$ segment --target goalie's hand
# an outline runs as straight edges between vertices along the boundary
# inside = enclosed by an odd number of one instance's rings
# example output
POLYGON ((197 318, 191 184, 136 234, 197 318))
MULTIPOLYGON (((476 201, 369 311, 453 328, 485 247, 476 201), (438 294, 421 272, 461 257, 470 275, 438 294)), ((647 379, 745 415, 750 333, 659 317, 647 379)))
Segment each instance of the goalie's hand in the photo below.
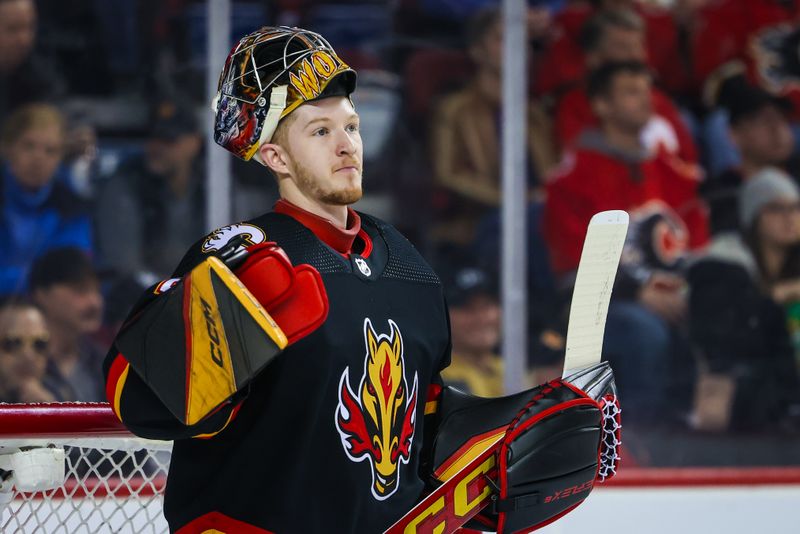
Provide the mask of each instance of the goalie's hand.
POLYGON ((328 309, 327 295, 319 272, 310 265, 304 264, 293 266, 285 252, 274 242, 262 243, 245 248, 235 240, 221 251, 220 257, 276 322, 286 336, 290 344, 309 334, 321 325, 327 317, 328 309))
POLYGON ((172 414, 184 425, 194 425, 213 413, 224 403, 238 402, 246 396, 249 382, 290 343, 295 342, 321 325, 327 316, 328 302, 319 272, 307 265, 292 266, 286 254, 272 242, 245 248, 239 241, 225 247, 217 257, 208 256, 172 287, 157 297, 131 317, 122 328, 115 341, 117 349, 172 414))

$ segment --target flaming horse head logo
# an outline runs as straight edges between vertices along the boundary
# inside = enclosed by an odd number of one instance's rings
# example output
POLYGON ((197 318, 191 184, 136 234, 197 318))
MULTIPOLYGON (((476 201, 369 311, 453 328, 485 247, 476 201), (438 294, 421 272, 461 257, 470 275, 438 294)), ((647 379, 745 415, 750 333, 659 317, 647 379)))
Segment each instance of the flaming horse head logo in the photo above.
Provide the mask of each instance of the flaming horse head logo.
POLYGON ((418 381, 416 371, 410 391, 405 376, 402 335, 396 323, 389 320, 391 331, 389 335, 376 333, 369 319, 364 320, 364 334, 366 349, 365 366, 356 395, 350 385, 349 366, 342 374, 338 388, 339 400, 336 412, 336 427, 340 435, 343 447, 349 459, 355 462, 367 461, 371 467, 372 481, 371 492, 376 499, 383 500, 392 495, 399 487, 399 463, 408 464, 415 427, 418 381))

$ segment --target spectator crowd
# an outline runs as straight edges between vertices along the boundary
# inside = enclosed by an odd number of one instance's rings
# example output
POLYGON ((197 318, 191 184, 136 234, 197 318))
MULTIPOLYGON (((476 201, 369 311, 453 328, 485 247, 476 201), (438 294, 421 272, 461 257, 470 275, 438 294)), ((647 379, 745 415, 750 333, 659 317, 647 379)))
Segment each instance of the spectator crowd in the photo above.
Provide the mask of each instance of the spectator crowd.
MULTIPOLYGON (((800 0, 529 0, 527 17, 528 105, 521 113, 527 125, 529 365, 531 385, 559 375, 572 287, 588 220, 599 210, 625 209, 632 217, 609 314, 603 353, 615 369, 627 426, 716 435, 745 433, 800 436, 800 90, 800 0)), ((122 0, 112 9, 101 2, 78 0, 66 8, 53 0, 0 0, 0 402, 103 401, 100 360, 129 308, 143 289, 170 276, 187 247, 207 231, 206 207, 205 124, 211 119, 204 93, 205 2, 122 0)), ((502 396, 501 313, 499 307, 503 24, 497 0, 415 0, 350 2, 298 0, 233 1, 232 32, 238 36, 265 24, 296 24, 322 33, 360 74, 355 100, 365 134, 365 196, 361 208, 394 223, 429 258, 444 282, 451 315, 453 363, 443 376, 452 385, 482 396, 502 396)), ((234 161, 233 219, 242 220, 271 208, 277 189, 260 166, 234 161)))

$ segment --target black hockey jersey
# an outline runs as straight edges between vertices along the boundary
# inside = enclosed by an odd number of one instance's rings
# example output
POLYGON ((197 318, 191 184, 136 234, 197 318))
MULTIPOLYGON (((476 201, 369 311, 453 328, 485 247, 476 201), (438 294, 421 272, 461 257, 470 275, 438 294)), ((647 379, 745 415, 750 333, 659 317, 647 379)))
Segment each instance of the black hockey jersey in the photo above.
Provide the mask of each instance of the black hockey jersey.
MULTIPOLYGON (((251 383, 244 399, 226 406, 194 427, 179 425, 113 346, 105 363, 109 399, 118 415, 131 430, 144 437, 175 440, 165 499, 165 515, 173 532, 200 532, 213 528, 220 532, 342 532, 363 533, 382 532, 417 503, 425 489, 420 466, 426 412, 435 411, 427 393, 441 383, 438 372, 449 363, 449 327, 440 281, 410 243, 391 226, 369 216, 360 215, 367 245, 357 254, 342 255, 317 238, 313 232, 288 215, 270 213, 246 222, 220 228, 193 246, 176 271, 177 279, 237 235, 246 235, 249 242, 274 241, 285 250, 294 265, 308 263, 321 273, 329 301, 329 314, 321 328, 287 348, 251 383)), ((133 313, 170 286, 169 280, 148 293, 133 313)))

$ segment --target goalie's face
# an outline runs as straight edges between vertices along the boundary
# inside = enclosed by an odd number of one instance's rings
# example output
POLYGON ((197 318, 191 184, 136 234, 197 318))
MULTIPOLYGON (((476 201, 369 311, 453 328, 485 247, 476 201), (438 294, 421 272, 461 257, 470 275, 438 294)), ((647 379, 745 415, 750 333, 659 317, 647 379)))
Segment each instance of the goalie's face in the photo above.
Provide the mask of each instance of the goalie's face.
POLYGON ((346 206, 359 200, 362 195, 362 167, 363 149, 359 126, 359 117, 347 97, 330 97, 301 105, 286 118, 287 123, 277 131, 273 143, 262 145, 260 152, 263 160, 278 175, 282 195, 293 202, 298 194, 307 202, 320 205, 346 206))

